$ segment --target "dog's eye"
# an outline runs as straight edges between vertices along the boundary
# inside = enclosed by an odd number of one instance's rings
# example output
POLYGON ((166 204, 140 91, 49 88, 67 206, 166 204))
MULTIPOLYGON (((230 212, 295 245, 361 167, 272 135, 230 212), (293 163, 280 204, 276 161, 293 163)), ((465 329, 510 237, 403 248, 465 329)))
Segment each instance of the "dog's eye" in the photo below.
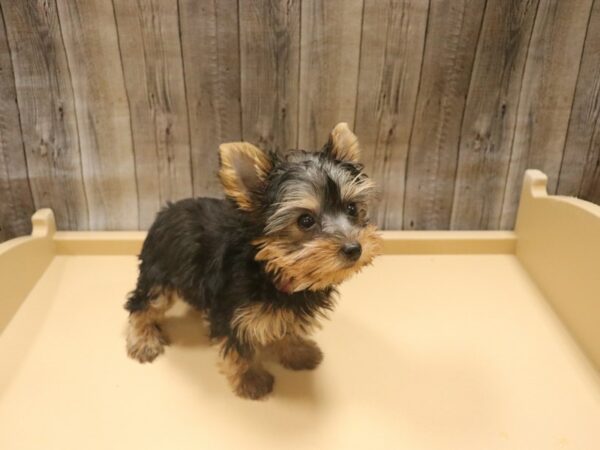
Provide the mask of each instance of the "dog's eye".
POLYGON ((307 230, 311 228, 315 223, 315 219, 309 214, 302 214, 298 219, 298 224, 300 228, 307 230))
POLYGON ((352 216, 356 216, 357 212, 358 212, 357 207, 355 203, 349 203, 346 207, 346 211, 348 215, 352 216))

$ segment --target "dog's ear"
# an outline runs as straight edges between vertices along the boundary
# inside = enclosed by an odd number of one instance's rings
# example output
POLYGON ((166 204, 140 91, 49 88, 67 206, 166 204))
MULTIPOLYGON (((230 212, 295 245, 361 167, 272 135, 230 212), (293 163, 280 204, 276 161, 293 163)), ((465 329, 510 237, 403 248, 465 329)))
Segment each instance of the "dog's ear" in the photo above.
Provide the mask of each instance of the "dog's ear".
POLYGON ((235 201, 240 208, 247 211, 252 211, 255 207, 257 195, 263 187, 268 174, 271 169, 272 164, 267 154, 257 147, 251 144, 244 142, 229 143, 221 144, 219 148, 220 165, 219 176, 227 196, 235 201))
POLYGON ((336 160, 357 163, 360 155, 358 139, 354 133, 349 128, 347 123, 341 122, 336 125, 331 132, 328 141, 323 150, 329 157, 336 160))

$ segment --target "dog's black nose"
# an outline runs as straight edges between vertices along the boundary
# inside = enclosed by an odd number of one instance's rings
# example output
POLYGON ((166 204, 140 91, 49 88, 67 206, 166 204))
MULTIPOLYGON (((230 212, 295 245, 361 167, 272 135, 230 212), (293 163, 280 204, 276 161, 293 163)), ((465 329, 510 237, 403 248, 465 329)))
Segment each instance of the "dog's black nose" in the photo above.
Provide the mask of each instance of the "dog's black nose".
POLYGON ((352 243, 347 243, 342 246, 342 252, 349 260, 354 261, 358 260, 360 258, 362 250, 360 243, 354 242, 352 243))

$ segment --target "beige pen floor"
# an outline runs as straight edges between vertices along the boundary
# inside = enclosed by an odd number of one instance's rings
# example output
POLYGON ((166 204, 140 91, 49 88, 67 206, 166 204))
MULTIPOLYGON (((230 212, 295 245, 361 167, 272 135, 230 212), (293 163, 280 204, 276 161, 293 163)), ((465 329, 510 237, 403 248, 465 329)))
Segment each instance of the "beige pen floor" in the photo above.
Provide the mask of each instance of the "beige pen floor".
POLYGON ((390 255, 379 258, 375 265, 343 286, 337 310, 316 337, 325 353, 325 361, 316 371, 294 373, 272 366, 277 382, 272 397, 259 403, 235 398, 217 369, 217 350, 209 345, 197 314, 181 307, 169 317, 166 327, 174 343, 152 364, 143 365, 126 358, 123 337, 126 315, 122 307, 125 295, 134 285, 137 268, 134 256, 56 256, 0 338, 0 449, 258 449, 531 449, 600 449, 600 380, 513 255, 390 255))

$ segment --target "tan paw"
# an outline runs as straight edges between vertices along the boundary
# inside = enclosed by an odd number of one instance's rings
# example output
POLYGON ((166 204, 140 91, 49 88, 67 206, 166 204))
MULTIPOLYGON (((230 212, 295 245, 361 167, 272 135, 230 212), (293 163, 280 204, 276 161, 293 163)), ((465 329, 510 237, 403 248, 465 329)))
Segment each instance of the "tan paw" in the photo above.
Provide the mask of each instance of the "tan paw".
POLYGON ((152 362, 156 357, 164 352, 164 347, 168 342, 164 335, 159 330, 157 326, 151 330, 147 330, 141 334, 130 334, 127 339, 127 350, 128 356, 142 363, 148 362, 152 362))
POLYGON ((274 377, 268 372, 262 369, 252 368, 240 375, 235 387, 236 394, 241 397, 255 400, 263 398, 273 391, 274 377))
POLYGON ((279 353, 279 362, 286 368, 292 370, 311 370, 316 368, 320 364, 323 359, 323 353, 314 341, 307 340, 303 340, 288 346, 285 350, 279 353))

